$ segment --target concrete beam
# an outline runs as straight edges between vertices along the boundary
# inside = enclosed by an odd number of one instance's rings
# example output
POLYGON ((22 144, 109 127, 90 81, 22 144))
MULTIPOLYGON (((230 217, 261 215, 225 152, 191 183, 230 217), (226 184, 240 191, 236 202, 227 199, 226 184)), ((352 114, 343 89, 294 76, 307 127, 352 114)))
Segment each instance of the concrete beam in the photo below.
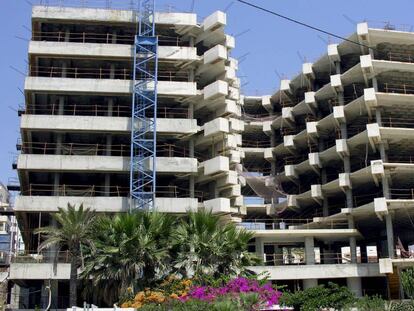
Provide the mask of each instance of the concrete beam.
MULTIPOLYGON (((19 170, 38 171, 71 172, 119 172, 128 173, 130 170, 130 161, 129 157, 101 156, 88 156, 66 155, 54 155, 32 154, 21 154, 18 158, 17 166, 19 170)), ((164 157, 156 157, 156 167, 158 173, 185 174, 189 173, 194 174, 198 172, 198 163, 196 158, 164 157)), ((150 161, 149 170, 153 170, 150 161)))
MULTIPOLYGON (((88 132, 100 132, 123 133, 128 134, 131 130, 131 119, 126 117, 114 117, 92 116, 77 116, 55 115, 31 115, 25 114, 21 116, 20 126, 21 130, 46 131, 60 132, 58 131, 73 132, 85 131, 88 132)), ((157 118, 157 133, 176 134, 196 134, 200 128, 197 124, 197 119, 157 118)))
MULTIPOLYGON (((64 57, 77 57, 88 58, 92 57, 96 58, 113 59, 120 59, 131 60, 133 56, 133 46, 124 44, 112 44, 90 43, 59 42, 37 41, 30 41, 28 53, 33 56, 64 57)), ((160 62, 165 60, 178 61, 198 61, 200 58, 195 47, 167 46, 159 46, 158 51, 158 57, 160 62)))
MULTIPOLYGON (((58 207, 66 208, 68 203, 77 206, 83 203, 85 207, 91 208, 97 212, 113 213, 126 212, 129 210, 129 198, 125 197, 91 197, 57 196, 18 196, 16 199, 14 210, 20 212, 58 212, 58 207)), ((155 205, 156 209, 161 212, 174 213, 180 214, 185 213, 189 210, 198 210, 198 200, 195 198, 163 198, 156 198, 155 205)))
MULTIPOLYGON (((35 21, 57 21, 85 23, 90 22, 100 22, 117 24, 121 23, 134 24, 138 23, 136 11, 126 10, 90 8, 59 7, 47 6, 33 6, 32 13, 32 19, 35 21)), ((155 23, 158 24, 182 26, 190 26, 197 27, 197 15, 193 13, 181 13, 155 12, 155 23)))
POLYGON ((58 263, 55 270, 53 263, 11 263, 10 266, 9 279, 12 280, 68 280, 70 277, 70 263, 58 263))

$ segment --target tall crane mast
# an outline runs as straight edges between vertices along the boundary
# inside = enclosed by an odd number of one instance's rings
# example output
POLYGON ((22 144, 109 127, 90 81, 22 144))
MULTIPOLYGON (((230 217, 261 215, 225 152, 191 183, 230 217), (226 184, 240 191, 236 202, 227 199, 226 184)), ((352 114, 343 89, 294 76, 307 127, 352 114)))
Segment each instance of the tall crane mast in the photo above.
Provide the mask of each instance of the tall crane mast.
POLYGON ((153 209, 155 204, 156 180, 156 131, 157 109, 158 55, 158 39, 155 33, 155 0, 141 0, 139 11, 139 26, 137 35, 135 36, 134 51, 132 106, 130 178, 130 210, 141 209, 153 209))

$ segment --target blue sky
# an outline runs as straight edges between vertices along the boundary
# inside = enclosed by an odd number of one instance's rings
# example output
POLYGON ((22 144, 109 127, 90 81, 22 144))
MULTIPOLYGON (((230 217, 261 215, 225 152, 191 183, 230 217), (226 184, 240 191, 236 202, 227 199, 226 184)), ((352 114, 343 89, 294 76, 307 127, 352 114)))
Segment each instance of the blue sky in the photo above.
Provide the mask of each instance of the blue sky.
MULTIPOLYGON (((242 78, 244 94, 252 95, 271 94, 279 85, 279 75, 285 78, 290 78, 300 71, 303 59, 312 62, 326 51, 326 42, 335 43, 335 39, 255 10, 232 0, 195 0, 194 11, 204 18, 214 11, 228 9, 228 22, 227 33, 235 35, 249 31, 237 37, 236 48, 232 55, 237 58, 249 53, 240 66, 239 74, 242 78)), ((19 104, 24 104, 24 99, 18 88, 23 89, 24 76, 10 68, 10 65, 24 72, 26 67, 28 42, 15 37, 30 39, 30 33, 25 27, 30 27, 30 18, 31 6, 24 0, 0 0, 0 128, 0 181, 4 183, 16 173, 11 170, 11 164, 19 131, 19 120, 15 111, 19 104)), ((342 36, 347 36, 356 30, 356 26, 348 19, 358 22, 365 20, 377 22, 390 22, 394 24, 413 24, 414 0, 348 0, 344 1, 308 0, 248 0, 256 4, 330 31, 342 36)), ((157 6, 166 11, 170 4, 171 10, 190 11, 193 0, 157 0, 157 6)), ((82 0, 91 3, 105 0, 82 0)), ((34 3, 40 0, 27 0, 34 3)), ((121 0, 111 0, 115 3, 121 0)))

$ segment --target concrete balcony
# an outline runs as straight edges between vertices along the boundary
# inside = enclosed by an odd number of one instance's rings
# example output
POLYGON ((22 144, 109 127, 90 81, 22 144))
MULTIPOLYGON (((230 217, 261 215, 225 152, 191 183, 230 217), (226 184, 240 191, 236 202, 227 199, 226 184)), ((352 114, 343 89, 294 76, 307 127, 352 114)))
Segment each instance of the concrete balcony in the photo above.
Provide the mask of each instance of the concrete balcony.
MULTIPOLYGON (((101 132, 122 133, 129 134, 131 130, 131 119, 124 117, 81 116, 53 115, 31 115, 25 114, 21 116, 21 122, 20 126, 23 131, 51 131, 88 132, 101 132)), ((189 135, 197 133, 199 129, 197 125, 197 120, 193 119, 161 118, 157 118, 157 133, 170 135, 174 134, 181 135, 189 135)))
MULTIPOLYGON (((132 93, 133 84, 132 80, 106 79, 68 78, 31 77, 26 77, 24 88, 26 92, 50 92, 57 93, 88 94, 111 95, 123 95, 132 93)), ((159 96, 171 96, 175 97, 190 96, 194 96, 198 94, 196 86, 196 83, 190 82, 158 81, 158 92, 159 96)))
MULTIPOLYGON (((60 196, 18 196, 16 199, 14 210, 22 212, 57 212, 59 207, 66 208, 68 203, 78 206, 83 203, 85 207, 91 208, 97 212, 113 213, 126 212, 129 210, 129 197, 94 197, 60 196)), ((198 208, 198 202, 197 198, 179 198, 157 197, 155 201, 155 208, 161 212, 182 214, 190 210, 196 211, 198 208)))
POLYGON ((9 279, 12 280, 66 280, 70 279, 70 263, 58 263, 55 269, 53 263, 11 263, 10 266, 9 279))
MULTIPOLYGON (((17 167, 18 171, 34 171, 73 172, 120 172, 129 173, 130 169, 130 161, 129 157, 104 156, 88 156, 66 155, 54 155, 32 154, 22 154, 18 156, 17 167)), ((198 170, 197 165, 197 159, 193 158, 167 157, 156 157, 156 169, 157 173, 166 174, 196 174, 198 170)), ((152 171, 151 162, 148 169, 152 171)))
POLYGON ((364 277, 375 277, 384 276, 380 272, 378 263, 371 263, 369 264, 331 264, 315 265, 269 266, 258 266, 248 267, 248 269, 258 273, 269 273, 269 280, 287 280, 320 279, 341 278, 364 277))
MULTIPOLYGON (((71 57, 88 58, 92 57, 96 58, 111 59, 131 60, 133 56, 133 48, 131 45, 123 44, 87 43, 65 42, 31 41, 29 44, 28 54, 32 56, 53 57, 71 57)), ((181 61, 185 62, 198 61, 199 57, 197 54, 196 48, 192 47, 172 46, 159 46, 158 51, 158 57, 160 62, 169 61, 181 61)))

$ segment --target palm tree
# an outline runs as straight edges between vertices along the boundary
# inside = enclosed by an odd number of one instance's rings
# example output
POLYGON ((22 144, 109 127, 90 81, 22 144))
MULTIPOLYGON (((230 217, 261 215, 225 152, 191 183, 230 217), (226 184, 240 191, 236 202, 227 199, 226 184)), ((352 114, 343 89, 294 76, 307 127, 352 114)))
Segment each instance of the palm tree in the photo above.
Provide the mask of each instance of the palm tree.
POLYGON ((228 223, 224 224, 220 222, 220 218, 207 211, 200 211, 196 212, 190 212, 187 217, 183 219, 174 232, 172 237, 174 246, 177 250, 177 254, 174 267, 186 277, 192 277, 201 278, 204 276, 216 276, 224 273, 230 275, 238 274, 247 266, 255 263, 259 260, 247 251, 248 242, 253 238, 253 234, 242 228, 237 228, 234 223, 228 223))
POLYGON ((130 287, 134 293, 138 289, 149 285, 156 280, 164 276, 169 272, 170 248, 168 241, 172 228, 174 220, 171 216, 156 212, 140 211, 129 214, 121 214, 110 217, 103 217, 98 219, 94 227, 94 241, 96 248, 86 256, 84 270, 81 276, 86 279, 91 279, 95 288, 100 288, 100 292, 106 303, 111 304, 117 301, 121 294, 130 287))
POLYGON ((88 208, 84 209, 83 204, 80 205, 78 209, 68 203, 67 210, 58 207, 58 213, 52 215, 53 219, 57 222, 58 226, 54 226, 39 228, 35 230, 36 234, 44 235, 44 241, 39 245, 38 250, 39 252, 45 249, 56 248, 55 257, 63 249, 67 249, 70 256, 70 262, 71 266, 70 275, 70 306, 76 306, 77 302, 77 270, 80 264, 80 259, 82 246, 87 246, 93 248, 93 242, 91 238, 91 228, 95 218, 95 213, 88 208))

